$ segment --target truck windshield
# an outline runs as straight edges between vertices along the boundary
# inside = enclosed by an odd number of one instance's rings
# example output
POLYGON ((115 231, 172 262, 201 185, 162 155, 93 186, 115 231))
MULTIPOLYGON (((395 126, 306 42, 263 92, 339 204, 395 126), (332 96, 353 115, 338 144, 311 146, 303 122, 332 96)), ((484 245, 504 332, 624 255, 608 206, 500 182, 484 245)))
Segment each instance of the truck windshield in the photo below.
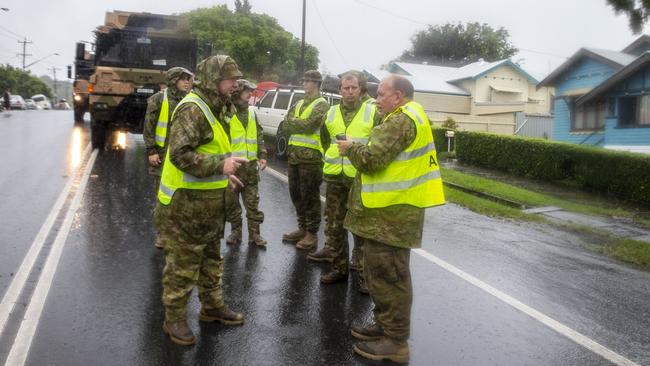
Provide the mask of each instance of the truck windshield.
POLYGON ((180 66, 193 70, 196 63, 196 47, 194 39, 183 39, 156 37, 150 37, 143 33, 112 29, 109 33, 96 33, 96 46, 95 65, 100 66, 105 66, 167 70, 171 67, 180 66))

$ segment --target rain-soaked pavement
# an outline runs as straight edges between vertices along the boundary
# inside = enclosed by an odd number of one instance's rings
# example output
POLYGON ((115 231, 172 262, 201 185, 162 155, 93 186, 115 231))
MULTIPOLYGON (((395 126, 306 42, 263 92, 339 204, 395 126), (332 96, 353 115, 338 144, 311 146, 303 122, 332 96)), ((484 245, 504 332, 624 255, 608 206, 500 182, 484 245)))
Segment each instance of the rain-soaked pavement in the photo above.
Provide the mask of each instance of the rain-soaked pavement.
MULTIPOLYGON (((280 241, 281 233, 295 224, 285 182, 278 174, 262 173, 261 204, 266 216, 262 234, 270 241, 266 250, 246 245, 221 247, 226 265, 224 291, 228 305, 246 315, 246 324, 236 328, 197 322, 199 303, 194 295, 189 307, 190 324, 200 339, 194 347, 175 346, 163 335, 160 275, 164 262, 163 253, 153 247, 154 232, 151 225, 151 210, 155 201, 151 177, 147 175, 144 147, 140 136, 129 135, 125 152, 102 151, 97 156, 32 338, 16 337, 30 299, 20 299, 0 339, 0 364, 13 349, 28 344, 25 363, 29 365, 328 365, 382 364, 363 360, 351 352, 350 325, 370 318, 372 301, 357 292, 356 281, 322 286, 317 280, 324 266, 307 261, 304 252, 280 241)), ((538 224, 513 222, 483 217, 452 204, 427 211, 423 249, 411 255, 415 297, 412 316, 411 365, 595 365, 626 364, 620 355, 639 365, 650 364, 650 273, 585 250, 581 238, 538 224), (568 339, 571 329, 585 336, 568 339), (550 327, 539 321, 551 317, 550 327)), ((0 119, 2 172, 0 187, 5 194, 0 210, 0 294, 4 295, 23 259, 72 170, 74 151, 79 155, 87 142, 87 124, 82 128, 81 143, 75 145, 71 112, 35 111, 0 119)), ((271 168, 282 174, 284 165, 275 161, 271 168)))

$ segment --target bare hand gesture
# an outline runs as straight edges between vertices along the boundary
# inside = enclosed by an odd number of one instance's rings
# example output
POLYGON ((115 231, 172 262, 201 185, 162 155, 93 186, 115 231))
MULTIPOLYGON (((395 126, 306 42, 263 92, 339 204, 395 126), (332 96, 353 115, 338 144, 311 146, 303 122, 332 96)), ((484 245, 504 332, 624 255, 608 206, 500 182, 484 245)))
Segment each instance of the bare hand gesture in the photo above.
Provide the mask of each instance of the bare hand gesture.
POLYGON ((229 176, 233 175, 236 171, 241 165, 242 164, 248 162, 248 160, 244 158, 234 157, 228 157, 230 158, 226 158, 224 163, 223 170, 223 174, 229 176))
POLYGON ((259 159, 258 162, 259 170, 263 171, 267 166, 267 160, 265 159, 259 159))
POLYGON ((161 160, 159 154, 155 153, 148 156, 148 160, 150 165, 154 167, 158 167, 161 163, 161 160))
POLYGON ((232 189, 235 190, 240 187, 244 187, 244 185, 235 175, 231 175, 227 178, 229 179, 229 184, 232 189))

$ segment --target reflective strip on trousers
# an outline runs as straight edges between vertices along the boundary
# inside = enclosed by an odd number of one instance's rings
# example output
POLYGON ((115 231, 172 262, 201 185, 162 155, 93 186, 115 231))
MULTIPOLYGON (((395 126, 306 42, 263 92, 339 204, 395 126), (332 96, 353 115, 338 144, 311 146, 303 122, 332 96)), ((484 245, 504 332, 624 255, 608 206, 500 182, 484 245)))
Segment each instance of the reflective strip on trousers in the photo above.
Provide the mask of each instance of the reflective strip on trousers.
POLYGON ((292 135, 290 139, 290 143, 293 142, 299 142, 312 145, 318 147, 319 145, 317 141, 313 139, 307 138, 305 137, 292 135))
POLYGON ((371 193, 405 190, 422 184, 432 180, 440 178, 440 171, 436 170, 428 173, 419 177, 405 181, 397 182, 378 183, 372 184, 362 184, 362 192, 371 193))
POLYGON ((403 152, 397 155, 394 161, 401 161, 410 160, 425 155, 430 152, 435 150, 435 146, 433 142, 431 142, 423 147, 407 152, 403 152))

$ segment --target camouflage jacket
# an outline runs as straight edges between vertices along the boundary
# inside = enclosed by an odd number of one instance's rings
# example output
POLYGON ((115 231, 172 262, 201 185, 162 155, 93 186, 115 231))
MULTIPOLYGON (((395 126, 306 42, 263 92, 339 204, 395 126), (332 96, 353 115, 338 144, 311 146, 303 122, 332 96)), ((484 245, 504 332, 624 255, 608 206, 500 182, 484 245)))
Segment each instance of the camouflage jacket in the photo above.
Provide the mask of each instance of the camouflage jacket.
MULTIPOLYGON (((196 152, 198 146, 209 143, 213 138, 213 133, 210 124, 198 106, 193 103, 187 103, 180 106, 175 114, 171 128, 168 135, 169 160, 182 171, 200 178, 223 173, 224 159, 210 155, 196 152)), ((199 90, 195 89, 194 92, 202 98, 210 107, 213 113, 226 130, 228 124, 225 122, 234 111, 226 98, 208 98, 199 90)), ((223 188, 215 190, 200 190, 201 194, 207 198, 223 196, 223 188)))
MULTIPOLYGON (((257 161, 252 161, 247 163, 246 163, 239 167, 235 175, 245 184, 254 184, 258 182, 259 178, 257 161)), ((267 159, 267 153, 263 134, 263 130, 257 119, 255 115, 257 134, 258 153, 257 156, 258 160, 263 159, 267 159)), ((238 118, 246 129, 248 122, 248 104, 244 105, 236 105, 237 113, 236 112, 238 118)))
POLYGON ((417 131, 414 122, 404 113, 399 112, 387 116, 380 125, 373 129, 370 136, 370 145, 364 145, 360 143, 353 143, 347 152, 347 156, 358 171, 353 183, 348 201, 349 209, 344 222, 345 228, 357 235, 375 240, 393 246, 407 248, 418 248, 421 244, 422 233, 424 218, 424 209, 408 205, 397 205, 381 208, 367 208, 363 206, 361 199, 361 173, 371 174, 385 169, 394 158, 414 141, 417 131))
MULTIPOLYGON (((344 123, 347 128, 358 112, 362 108, 363 99, 354 104, 351 108, 347 108, 342 102, 341 107, 344 123)), ((342 173, 336 176, 332 175, 324 175, 324 180, 327 182, 337 182, 342 183, 349 187, 351 185, 354 178, 351 178, 342 173)), ((329 132, 324 122, 321 131, 321 142, 325 151, 331 143, 335 143, 335 136, 330 136, 329 132)), ((381 122, 382 118, 378 111, 374 116, 373 126, 378 126, 381 122)), ((324 121, 327 117, 327 113, 324 117, 324 121)))
MULTIPOLYGON (((306 119, 295 118, 294 113, 296 105, 292 106, 287 113, 282 128, 288 135, 295 134, 312 134, 320 131, 330 104, 322 102, 317 104, 313 107, 311 115, 306 119)), ((288 151, 288 160, 289 164, 322 164, 322 155, 319 151, 305 147, 289 146, 288 151)), ((313 101, 321 96, 319 92, 315 97, 306 97, 299 112, 304 111, 313 101)))

